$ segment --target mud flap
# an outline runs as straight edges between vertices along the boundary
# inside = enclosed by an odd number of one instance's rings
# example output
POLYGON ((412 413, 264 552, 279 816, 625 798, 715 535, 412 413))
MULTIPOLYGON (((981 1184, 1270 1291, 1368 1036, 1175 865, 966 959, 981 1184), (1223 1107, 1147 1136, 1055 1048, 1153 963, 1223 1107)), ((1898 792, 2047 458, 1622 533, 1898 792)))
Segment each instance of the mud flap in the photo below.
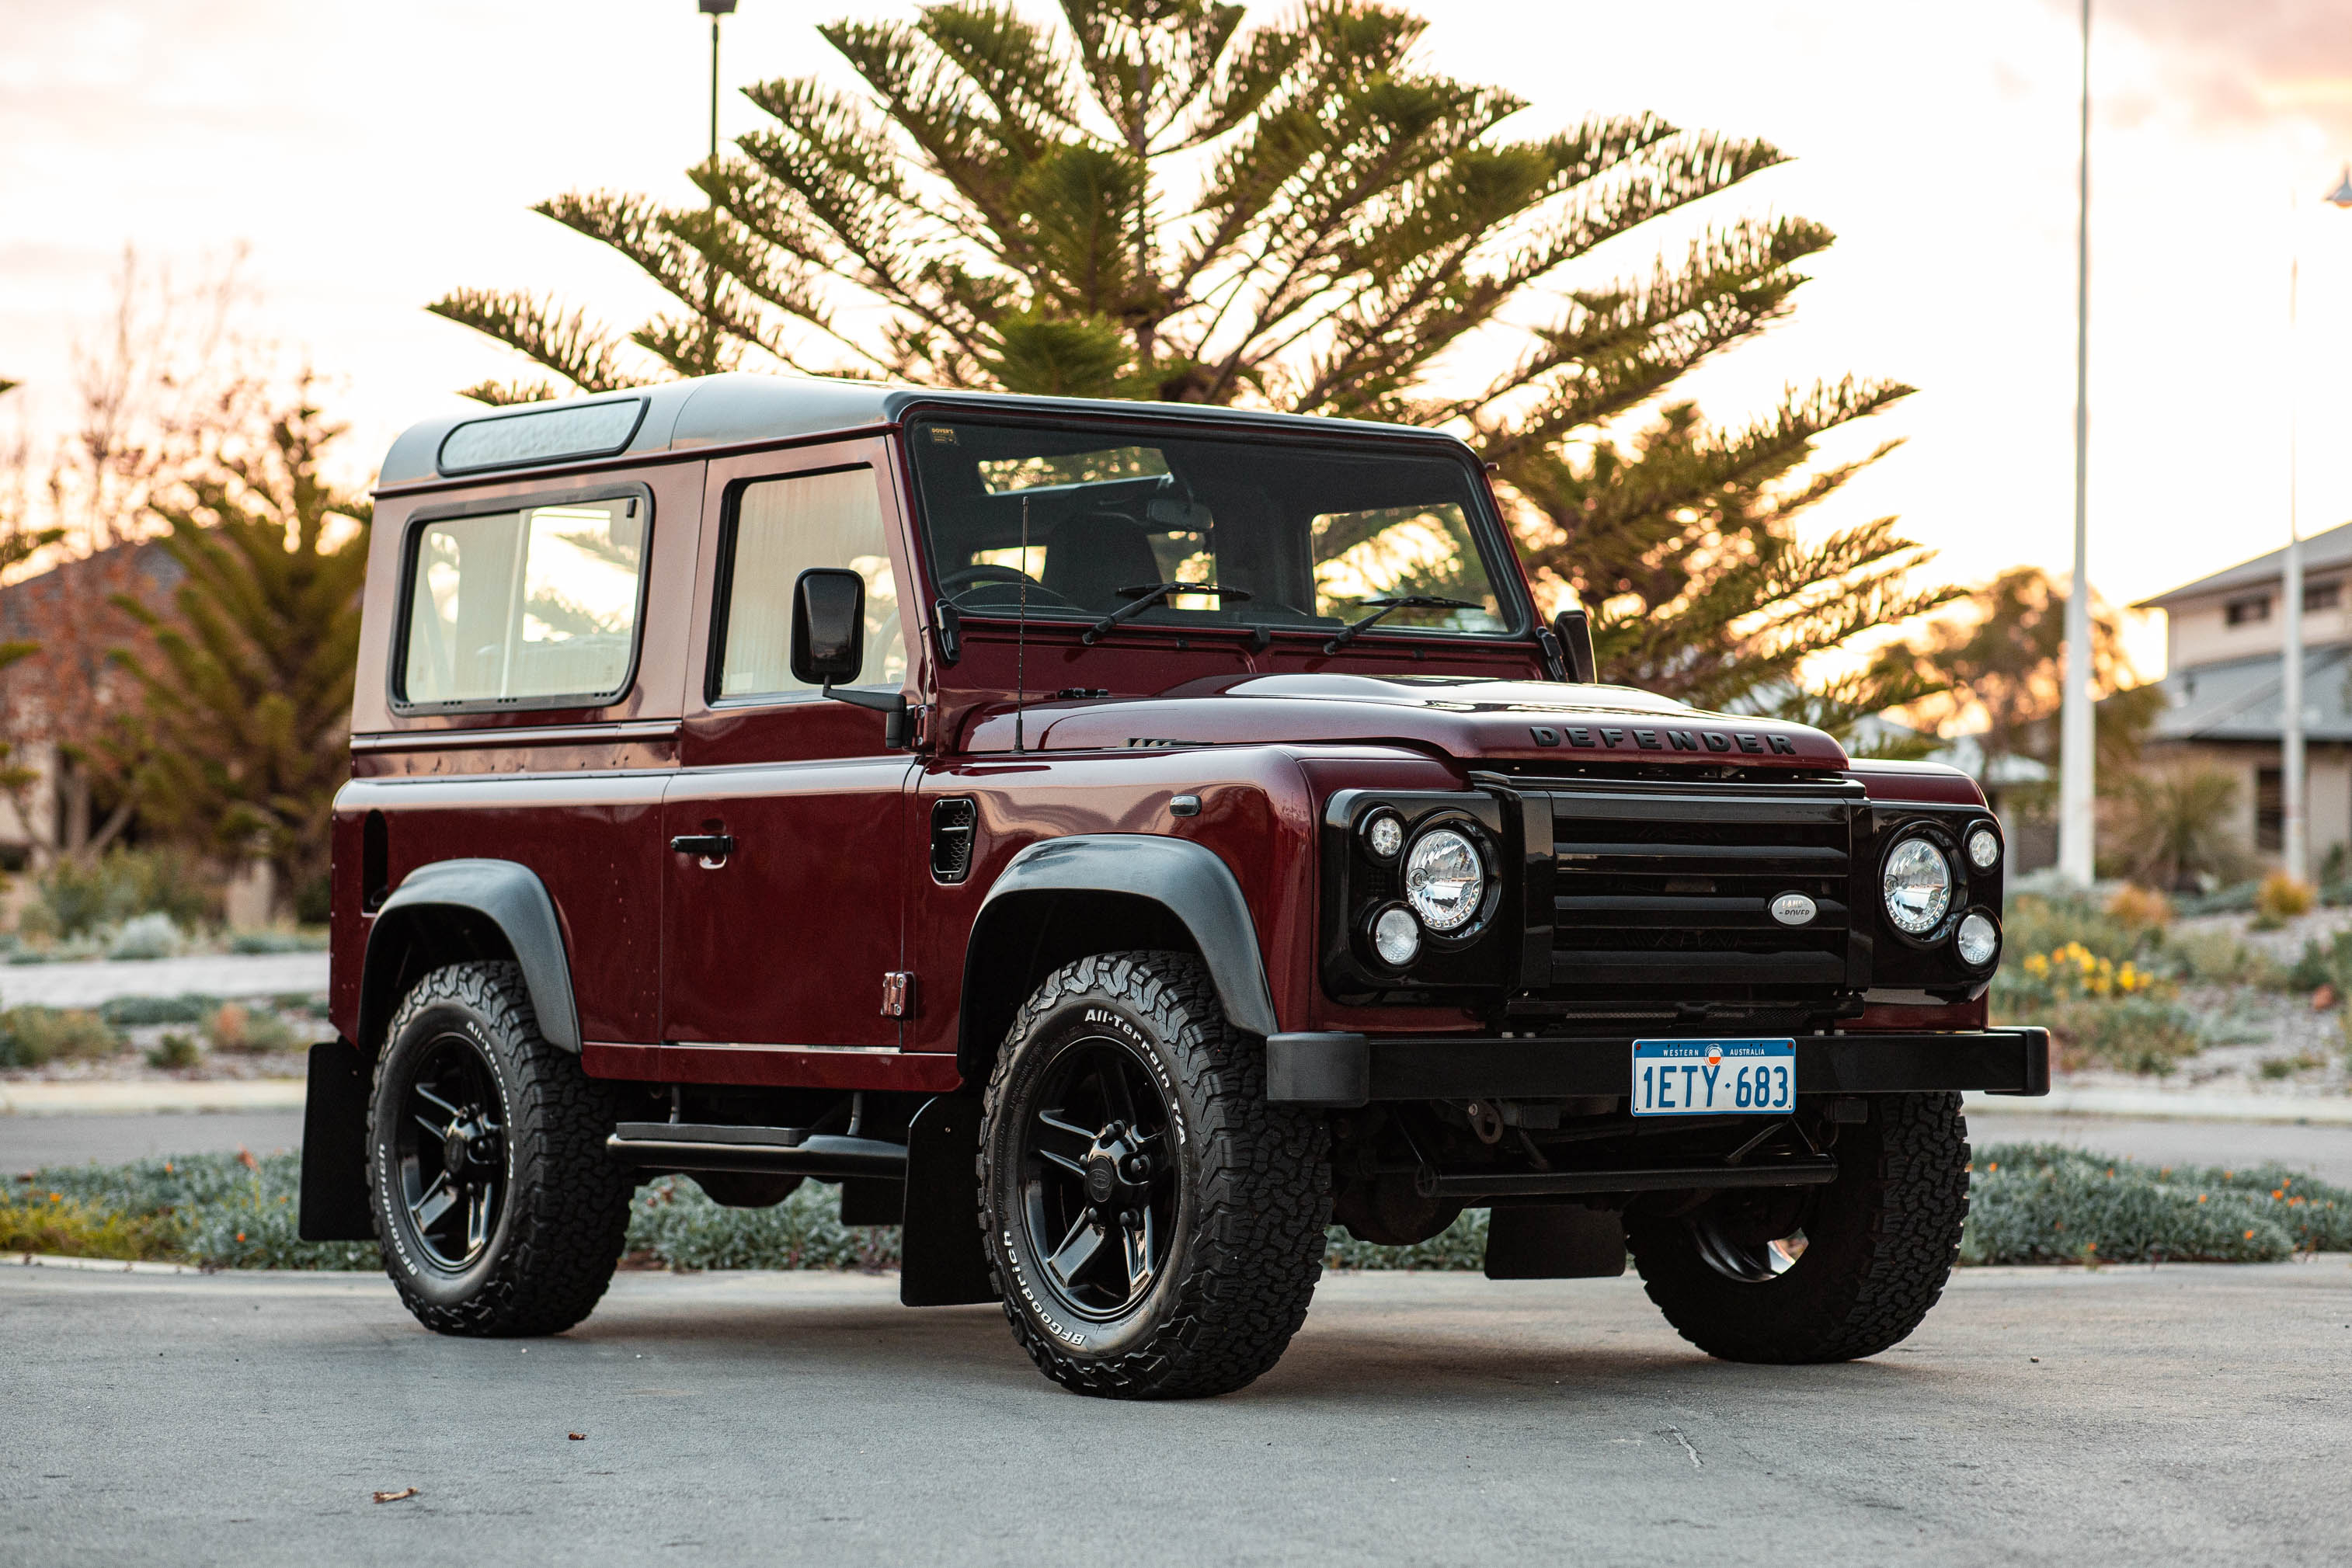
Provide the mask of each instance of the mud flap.
POLYGON ((302 1241, 374 1240, 375 1235, 366 1187, 366 1122, 371 1087, 367 1061, 350 1041, 341 1040, 313 1044, 309 1051, 297 1231, 302 1241))
POLYGON ((909 1126, 902 1240, 901 1300, 908 1307, 997 1302, 978 1225, 977 1165, 982 1106, 977 1095, 950 1094, 933 1097, 919 1109, 909 1126))
POLYGON ((1491 1213, 1484 1271, 1488 1279, 1508 1280, 1616 1277, 1626 1271, 1627 1249, 1622 1216, 1615 1211, 1563 1204, 1514 1204, 1497 1206, 1491 1213))

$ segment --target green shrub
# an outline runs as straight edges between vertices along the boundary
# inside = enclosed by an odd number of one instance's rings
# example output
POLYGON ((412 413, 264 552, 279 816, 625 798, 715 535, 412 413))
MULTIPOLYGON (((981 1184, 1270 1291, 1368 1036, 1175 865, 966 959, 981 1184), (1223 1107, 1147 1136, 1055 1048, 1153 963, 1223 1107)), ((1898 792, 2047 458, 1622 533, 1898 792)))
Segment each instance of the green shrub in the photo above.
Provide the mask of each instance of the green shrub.
POLYGON ((107 1022, 120 1026, 133 1027, 160 1024, 199 1024, 220 1005, 217 998, 191 993, 174 997, 118 997, 100 1005, 99 1013, 107 1022))
POLYGON ((235 933, 229 939, 228 946, 231 952, 242 955, 264 955, 324 951, 329 944, 323 933, 302 931, 253 930, 235 933))
POLYGON ((299 1042, 293 1029, 275 1012, 256 1010, 233 1000, 222 1004, 203 1019, 202 1028, 206 1043, 215 1051, 257 1054, 294 1050, 299 1042))
POLYGON ((150 1065, 161 1069, 183 1069, 194 1066, 201 1059, 201 1051, 194 1037, 176 1031, 166 1031, 155 1046, 147 1051, 145 1059, 150 1065))
POLYGON ((2249 880, 2219 889, 2210 894, 2177 897, 2174 902, 2176 915, 2181 916, 2252 912, 2255 907, 2262 885, 2260 880, 2249 880))
POLYGON ((153 960, 170 956, 180 950, 185 942, 180 929, 168 914, 155 911, 137 916, 123 924, 108 946, 108 957, 118 960, 153 960))
POLYGON ((22 916, 28 932, 64 939, 90 935, 102 926, 118 926, 147 914, 161 913, 184 930, 203 924, 211 902, 211 890, 197 862, 177 851, 116 849, 86 866, 70 861, 58 862, 37 881, 37 896, 22 916))
POLYGON ((1488 1228, 1489 1211, 1473 1208, 1463 1213, 1445 1231, 1423 1242, 1402 1246, 1385 1246, 1359 1240, 1339 1226, 1330 1228, 1325 1262, 1326 1268, 1370 1270, 1483 1270, 1488 1228))
POLYGON ((177 1251, 177 1230, 167 1219, 128 1215, 65 1197, 64 1194, 45 1187, 16 1193, 0 1192, 0 1253, 48 1255, 142 1260, 167 1257, 177 1251))
POLYGON ((241 1153, 152 1158, 112 1166, 49 1167, 35 1173, 35 1189, 58 1193, 91 1209, 168 1227, 170 1254, 210 1268, 373 1269, 382 1266, 374 1243, 309 1243, 296 1236, 299 1155, 284 1154, 257 1157, 241 1153))
POLYGON ((2046 954, 2074 943, 2094 956, 2116 964, 2141 956, 2154 946, 2159 936, 2155 928, 2117 918, 2092 896, 2079 894, 2021 894, 2010 900, 2003 915, 2003 970, 2007 970, 2031 954, 2046 954))
POLYGON ((2223 929, 2168 932, 2158 955, 2184 981, 2220 986, 2246 986, 2272 989, 2314 989, 2316 986, 2298 986, 2287 968, 2223 929))
POLYGON ((93 1011, 26 1005, 0 1011, 0 1067, 37 1067, 54 1061, 99 1059, 117 1053, 126 1043, 124 1037, 93 1011))
POLYGON ((675 1269, 879 1269, 898 1264, 898 1228, 844 1226, 839 1219, 839 1187, 806 1182, 782 1204, 768 1208, 733 1209, 714 1203, 689 1179, 665 1176, 640 1190, 633 1201, 626 1249, 643 1261, 675 1269))
POLYGON ((2071 939, 2050 950, 2011 948, 1993 979, 1992 1009, 1999 1020, 2041 1023, 2052 1029, 2064 1068, 2105 1064, 2137 1072, 2165 1073, 2207 1043, 2197 1016, 2173 1002, 2174 979, 2156 960, 2130 956, 2137 941, 2120 958, 2099 953, 2080 939, 2071 939))
POLYGON ((2272 1166, 2232 1171, 2184 1166, 2155 1169, 2094 1153, 2047 1145, 2001 1145, 1979 1150, 1972 1168, 1970 1213, 1962 1244, 1962 1263, 2276 1261, 2297 1250, 2352 1250, 2352 1193, 2272 1166))

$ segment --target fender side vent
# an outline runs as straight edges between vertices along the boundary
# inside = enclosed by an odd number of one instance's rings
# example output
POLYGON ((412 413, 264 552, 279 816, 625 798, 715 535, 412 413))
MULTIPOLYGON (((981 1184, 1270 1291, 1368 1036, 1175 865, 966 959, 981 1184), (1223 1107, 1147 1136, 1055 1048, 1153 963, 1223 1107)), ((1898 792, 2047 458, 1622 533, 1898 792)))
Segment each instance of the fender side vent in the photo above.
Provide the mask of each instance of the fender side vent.
POLYGON ((936 800, 931 811, 930 870, 936 881, 947 885, 964 882, 971 870, 977 813, 975 801, 966 797, 936 800))

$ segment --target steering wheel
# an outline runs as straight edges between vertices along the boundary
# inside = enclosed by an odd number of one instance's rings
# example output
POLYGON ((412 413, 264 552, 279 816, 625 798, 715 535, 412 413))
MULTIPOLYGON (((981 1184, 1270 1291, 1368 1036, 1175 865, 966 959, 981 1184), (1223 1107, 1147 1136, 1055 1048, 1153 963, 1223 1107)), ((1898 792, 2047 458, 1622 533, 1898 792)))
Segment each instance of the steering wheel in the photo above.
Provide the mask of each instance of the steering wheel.
POLYGON ((1068 607, 1071 602, 1063 596, 1045 588, 1034 579, 1014 568, 991 563, 982 563, 947 573, 940 579, 940 587, 950 600, 956 600, 971 589, 992 583, 1027 588, 1035 600, 1055 606, 1068 607))

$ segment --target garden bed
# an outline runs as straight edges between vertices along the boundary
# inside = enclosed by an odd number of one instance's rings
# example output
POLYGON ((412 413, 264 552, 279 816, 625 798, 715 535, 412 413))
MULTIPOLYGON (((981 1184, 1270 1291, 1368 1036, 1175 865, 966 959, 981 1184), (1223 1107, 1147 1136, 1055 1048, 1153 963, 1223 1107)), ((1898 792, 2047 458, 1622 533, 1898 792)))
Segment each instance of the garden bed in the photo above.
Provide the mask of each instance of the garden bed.
MULTIPOLYGON (((2277 1166, 2155 1168, 2053 1145, 1996 1145, 1980 1149, 1971 1173, 1971 1215, 1960 1254, 1964 1265, 2276 1261, 2301 1252, 2352 1252, 2352 1192, 2277 1166)), ((239 1154, 158 1158, 115 1166, 51 1167, 14 1179, 0 1198, 0 1252, 189 1262, 208 1269, 376 1270, 381 1263, 373 1243, 303 1243, 296 1234, 299 1156, 239 1154)), ((689 1181, 666 1176, 640 1189, 634 1201, 624 1266, 657 1269, 889 1269, 898 1261, 897 1228, 844 1226, 839 1218, 838 1187, 809 1184, 772 1209, 733 1209, 714 1204, 689 1181)), ((1487 1214, 1472 1210, 1442 1236, 1412 1247, 1373 1247, 1334 1228, 1325 1262, 1330 1269, 1477 1270, 1483 1264, 1487 1214)))

